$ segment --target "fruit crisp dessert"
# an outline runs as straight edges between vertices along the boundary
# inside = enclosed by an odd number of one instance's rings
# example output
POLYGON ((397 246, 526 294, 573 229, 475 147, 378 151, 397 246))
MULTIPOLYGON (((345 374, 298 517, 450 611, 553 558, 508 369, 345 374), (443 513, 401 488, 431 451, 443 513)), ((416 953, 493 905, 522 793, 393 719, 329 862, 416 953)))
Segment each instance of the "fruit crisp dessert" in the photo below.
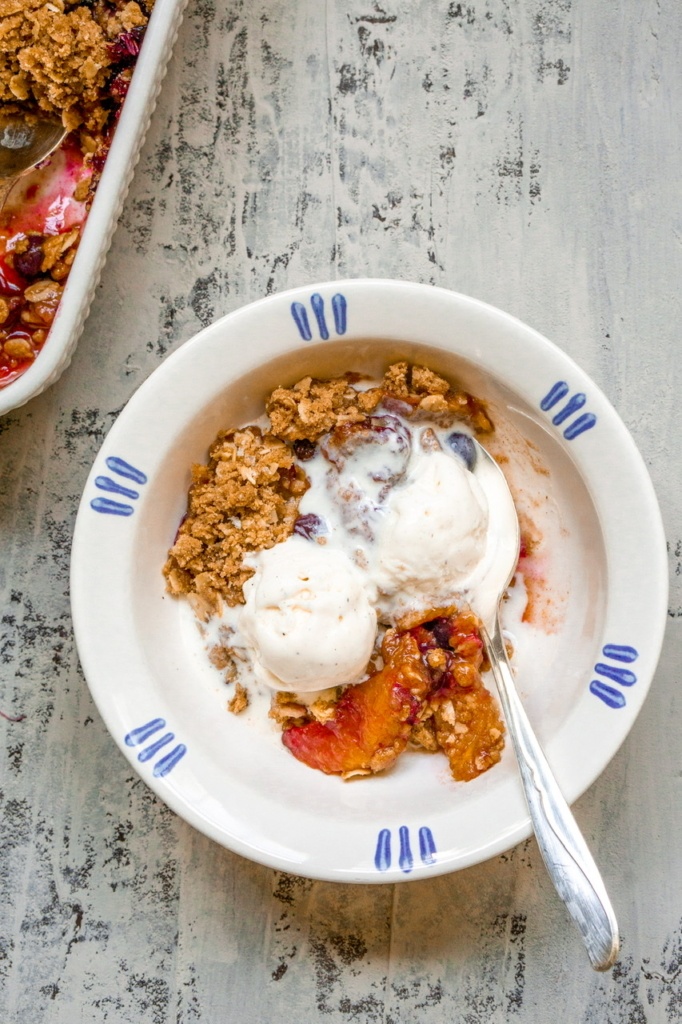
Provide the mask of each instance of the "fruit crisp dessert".
POLYGON ((268 398, 261 422, 220 432, 210 448, 208 464, 193 466, 187 509, 163 569, 169 593, 189 599, 209 643, 211 660, 233 688, 229 710, 243 712, 254 688, 271 693, 270 717, 281 727, 284 746, 305 765, 346 778, 387 770, 407 747, 445 754, 454 780, 471 780, 500 761, 505 732, 496 700, 481 681, 486 664, 478 620, 469 607, 489 549, 488 503, 478 476, 473 436, 494 431, 484 404, 426 367, 398 362, 374 382, 352 373, 326 381, 306 377, 291 387, 277 387, 268 398))
POLYGON ((48 116, 61 121, 69 132, 63 145, 43 166, 17 182, 0 214, 0 388, 9 384, 29 368, 44 345, 72 265, 140 49, 154 0, 0 0, 0 118, 20 114, 27 117, 48 116))

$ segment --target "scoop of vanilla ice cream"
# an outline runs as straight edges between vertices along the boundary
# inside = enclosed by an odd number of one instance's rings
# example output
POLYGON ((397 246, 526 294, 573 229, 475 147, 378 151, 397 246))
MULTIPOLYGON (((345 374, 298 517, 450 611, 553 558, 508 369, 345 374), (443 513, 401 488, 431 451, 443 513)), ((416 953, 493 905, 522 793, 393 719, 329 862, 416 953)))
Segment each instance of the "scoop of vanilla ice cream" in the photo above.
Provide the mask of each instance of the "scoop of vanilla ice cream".
POLYGON ((256 573, 244 586, 245 606, 242 611, 241 626, 243 634, 252 647, 251 652, 256 676, 274 689, 310 692, 357 681, 362 677, 374 647, 377 618, 366 592, 360 572, 344 553, 293 535, 286 541, 261 552, 255 557, 256 573))
POLYGON ((378 537, 375 577, 380 593, 378 608, 382 619, 393 623, 406 611, 452 604, 456 594, 466 588, 467 581, 486 553, 488 510, 486 498, 474 475, 469 472, 462 461, 441 451, 415 452, 413 463, 403 484, 392 491, 387 504, 386 520, 378 537))

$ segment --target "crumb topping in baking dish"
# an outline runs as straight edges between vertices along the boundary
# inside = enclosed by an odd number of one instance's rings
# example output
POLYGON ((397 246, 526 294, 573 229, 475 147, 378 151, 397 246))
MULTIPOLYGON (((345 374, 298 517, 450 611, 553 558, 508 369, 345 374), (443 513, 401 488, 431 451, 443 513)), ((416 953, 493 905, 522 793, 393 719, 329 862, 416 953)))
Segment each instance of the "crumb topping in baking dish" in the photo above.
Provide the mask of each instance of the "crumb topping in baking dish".
POLYGON ((120 2, 103 0, 0 0, 0 103, 25 105, 41 113, 58 116, 70 131, 84 124, 91 131, 101 131, 111 115, 111 88, 112 70, 118 71, 139 53, 142 33, 153 5, 153 0, 120 2))
POLYGON ((0 115, 49 116, 60 120, 70 132, 60 149, 41 167, 17 183, 0 214, 0 387, 10 385, 33 363, 46 341, 72 265, 140 49, 154 0, 0 0, 0 115))

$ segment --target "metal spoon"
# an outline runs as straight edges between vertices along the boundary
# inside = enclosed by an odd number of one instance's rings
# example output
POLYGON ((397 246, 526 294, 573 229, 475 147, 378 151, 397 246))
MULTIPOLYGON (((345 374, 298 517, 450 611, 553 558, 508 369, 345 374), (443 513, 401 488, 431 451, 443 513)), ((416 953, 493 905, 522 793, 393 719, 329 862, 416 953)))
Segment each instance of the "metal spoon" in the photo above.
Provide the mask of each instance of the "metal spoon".
POLYGON ((518 761, 525 794, 536 838, 546 867, 558 893, 578 927, 594 970, 605 971, 614 964, 619 950, 619 937, 616 919, 600 874, 528 720, 516 690, 500 626, 499 609, 501 599, 516 571, 520 542, 518 520, 512 497, 503 474, 494 458, 476 441, 477 474, 485 473, 491 516, 499 517, 502 527, 498 534, 500 538, 478 608, 472 608, 483 622, 482 637, 498 690, 501 704, 518 761))
POLYGON ((33 124, 28 123, 20 116, 2 116, 0 120, 0 210, 4 205, 15 182, 48 156, 61 144, 67 132, 61 123, 51 120, 38 120, 33 124))

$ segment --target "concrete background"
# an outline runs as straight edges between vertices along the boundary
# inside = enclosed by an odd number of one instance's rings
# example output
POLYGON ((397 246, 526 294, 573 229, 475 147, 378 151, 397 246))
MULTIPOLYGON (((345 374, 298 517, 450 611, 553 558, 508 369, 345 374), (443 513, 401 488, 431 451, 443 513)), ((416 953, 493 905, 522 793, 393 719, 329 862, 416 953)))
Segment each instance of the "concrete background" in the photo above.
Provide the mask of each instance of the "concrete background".
POLYGON ((303 1022, 519 1024, 670 1024, 682 1018, 682 846, 679 666, 682 661, 682 465, 679 424, 682 213, 680 202, 682 7, 653 0, 384 0, 191 0, 165 84, 84 335, 70 370, 47 393, 0 421, 0 702, 2 735, 0 901, 0 1019, 8 1024, 121 1024, 303 1022), (660 667, 642 713, 621 751, 574 809, 616 905, 623 941, 621 960, 608 975, 595 975, 545 873, 534 840, 476 869, 412 885, 348 887, 302 880, 255 865, 214 845, 173 815, 126 765, 95 710, 78 664, 70 625, 68 578, 70 542, 79 495, 102 438, 129 397, 166 355, 214 318, 276 289, 348 275, 397 277, 446 286, 495 304, 540 330, 576 359, 614 403, 647 461, 661 504, 670 551, 671 593, 667 635, 660 667))

